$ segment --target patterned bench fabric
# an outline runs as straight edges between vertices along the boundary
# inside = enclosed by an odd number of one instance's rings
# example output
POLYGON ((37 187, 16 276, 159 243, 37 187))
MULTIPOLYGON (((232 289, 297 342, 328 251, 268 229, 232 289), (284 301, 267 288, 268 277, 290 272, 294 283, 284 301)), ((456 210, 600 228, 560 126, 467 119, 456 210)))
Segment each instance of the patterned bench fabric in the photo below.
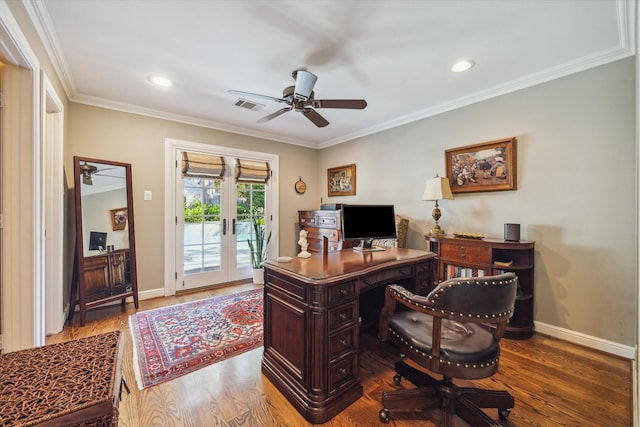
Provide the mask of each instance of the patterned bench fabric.
POLYGON ((0 358, 0 425, 39 426, 58 426, 109 427, 118 425, 118 410, 123 344, 120 331, 98 335, 71 341, 3 354, 0 358))

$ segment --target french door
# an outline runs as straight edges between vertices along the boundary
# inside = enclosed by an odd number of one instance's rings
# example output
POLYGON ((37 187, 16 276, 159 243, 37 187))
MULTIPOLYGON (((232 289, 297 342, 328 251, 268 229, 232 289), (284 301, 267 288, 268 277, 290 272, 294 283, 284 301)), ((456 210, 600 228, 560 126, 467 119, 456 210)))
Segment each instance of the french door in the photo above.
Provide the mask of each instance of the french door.
MULTIPOLYGON (((253 183, 236 183, 232 176, 225 176, 223 180, 192 177, 182 177, 178 169, 176 179, 176 255, 176 291, 186 290, 244 279, 251 277, 250 252, 248 242, 253 232, 251 225, 254 216, 263 221, 269 227, 271 216, 269 209, 268 185, 253 183)), ((227 164, 233 164, 234 158, 227 158, 227 164)))

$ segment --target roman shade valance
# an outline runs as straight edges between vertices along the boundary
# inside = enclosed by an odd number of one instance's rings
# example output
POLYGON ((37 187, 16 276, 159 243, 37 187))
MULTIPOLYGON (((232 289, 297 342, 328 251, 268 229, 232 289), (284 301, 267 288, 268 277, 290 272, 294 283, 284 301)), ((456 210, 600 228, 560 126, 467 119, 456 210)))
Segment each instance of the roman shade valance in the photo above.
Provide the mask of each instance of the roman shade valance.
POLYGON ((182 151, 182 177, 200 178, 216 180, 223 180, 226 167, 225 159, 221 156, 197 153, 182 151))
POLYGON ((242 159, 237 158, 235 168, 235 179, 237 183, 246 183, 267 184, 271 174, 269 163, 265 161, 242 159))

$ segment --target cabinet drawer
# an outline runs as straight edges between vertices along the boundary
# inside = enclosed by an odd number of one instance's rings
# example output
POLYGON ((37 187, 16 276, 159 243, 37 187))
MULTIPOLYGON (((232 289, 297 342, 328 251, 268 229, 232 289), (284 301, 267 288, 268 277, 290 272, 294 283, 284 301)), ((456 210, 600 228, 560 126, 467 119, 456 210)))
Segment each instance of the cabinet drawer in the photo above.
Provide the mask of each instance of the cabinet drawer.
POLYGON ((328 310, 329 322, 329 332, 331 332, 355 322, 357 316, 356 311, 356 301, 352 301, 354 302, 344 305, 328 310))
POLYGON ((312 228, 305 228, 308 234, 307 236, 308 240, 318 240, 322 241, 323 237, 327 237, 330 242, 338 242, 340 239, 340 234, 339 230, 326 229, 312 228))
POLYGON ((329 394, 338 389, 340 386, 349 381, 355 380, 357 377, 357 353, 355 353, 347 358, 336 363, 329 367, 329 394))
POLYGON ((330 350, 329 358, 330 362, 334 360, 339 356, 343 354, 351 351, 355 351, 357 334, 358 330, 356 326, 353 327, 330 337, 329 342, 329 352, 330 350))
POLYGON ((337 229, 341 229, 340 218, 340 211, 299 211, 299 224, 301 228, 306 226, 322 228, 337 229))
POLYGON ((463 243, 443 242, 441 246, 441 259, 455 261, 464 261, 472 263, 485 264, 489 264, 491 261, 491 251, 489 247, 463 243))
POLYGON ((340 228, 340 225, 338 219, 339 218, 337 215, 333 214, 334 215, 318 215, 317 218, 317 227, 330 228, 340 228))
POLYGON ((339 285, 333 286, 328 289, 328 305, 331 306, 337 303, 350 300, 355 298, 356 292, 356 282, 350 282, 339 285))

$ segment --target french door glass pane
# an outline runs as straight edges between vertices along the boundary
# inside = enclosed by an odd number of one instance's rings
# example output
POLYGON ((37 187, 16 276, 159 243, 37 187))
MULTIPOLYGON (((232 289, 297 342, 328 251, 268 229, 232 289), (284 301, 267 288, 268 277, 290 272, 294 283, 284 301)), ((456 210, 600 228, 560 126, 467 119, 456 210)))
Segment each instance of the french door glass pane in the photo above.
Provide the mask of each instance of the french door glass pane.
POLYGON ((211 271, 219 271, 221 267, 221 255, 220 250, 222 234, 222 226, 220 212, 220 189, 221 181, 196 178, 183 178, 184 196, 184 274, 190 274, 211 271))
POLYGON ((252 218, 257 218, 263 225, 265 222, 265 185, 261 184, 243 184, 239 183, 237 186, 237 209, 236 216, 237 220, 236 231, 236 267, 245 267, 250 265, 250 249, 247 240, 254 238, 254 231, 252 225, 252 218))

